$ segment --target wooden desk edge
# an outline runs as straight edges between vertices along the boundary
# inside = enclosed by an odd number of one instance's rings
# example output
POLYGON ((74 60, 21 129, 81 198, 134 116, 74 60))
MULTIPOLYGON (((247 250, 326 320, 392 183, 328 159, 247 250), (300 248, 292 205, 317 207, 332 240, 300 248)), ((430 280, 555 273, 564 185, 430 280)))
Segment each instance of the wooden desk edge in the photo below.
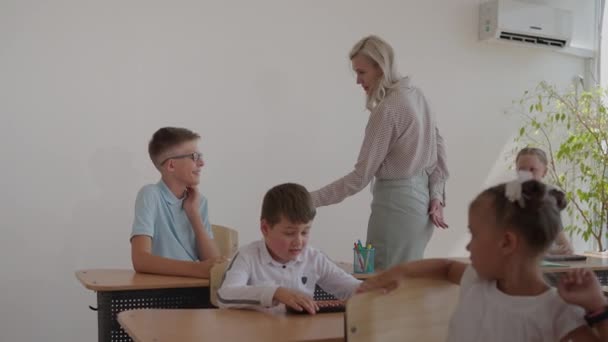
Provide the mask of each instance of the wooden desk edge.
MULTIPOLYGON (((553 263, 562 264, 568 266, 541 266, 542 273, 562 273, 571 270, 579 268, 584 268, 593 271, 608 271, 608 263, 604 265, 588 265, 584 264, 589 261, 557 261, 553 263)), ((452 257, 448 259, 468 264, 467 265, 471 263, 469 258, 463 257, 452 257)), ((589 260, 589 258, 598 259, 603 259, 592 256, 587 256, 589 260)))
MULTIPOLYGON (((86 289, 99 292, 131 291, 136 290, 149 290, 160 289, 183 288, 188 288, 209 287, 210 285, 209 279, 203 279, 184 277, 174 277, 177 278, 181 278, 191 280, 193 283, 168 283, 166 284, 160 283, 137 285, 94 285, 87 282, 84 278, 84 274, 87 272, 104 270, 105 271, 124 271, 128 269, 87 269, 85 270, 81 270, 75 271, 75 276, 86 289)), ((135 271, 129 270, 135 273, 135 271)), ((171 275, 166 277, 172 277, 171 275)))
POLYGON ((84 278, 83 274, 91 270, 78 270, 76 271, 75 272, 75 276, 81 284, 82 285, 87 289, 95 291, 97 291, 98 287, 91 286, 91 285, 86 282, 83 278, 84 278))
MULTIPOLYGON (((117 314, 117 320, 125 332, 136 342, 143 342, 143 340, 138 339, 135 334, 133 330, 128 327, 128 323, 129 315, 133 314, 133 313, 147 310, 156 311, 160 310, 165 311, 165 309, 132 309, 123 311, 117 314)), ((346 336, 342 337, 319 339, 308 339, 310 338, 290 340, 288 341, 297 342, 346 342, 346 336)), ((218 310, 216 309, 176 309, 179 310, 191 311, 202 310, 218 310)), ((236 309, 227 309, 232 311, 236 309)))
MULTIPOLYGON (((606 266, 586 266, 576 265, 572 265, 570 266, 564 267, 560 266, 552 267, 542 267, 543 273, 562 273, 567 271, 576 269, 581 268, 587 269, 593 271, 608 271, 608 265, 606 266)), ((558 262, 561 263, 566 263, 564 262, 558 262)))

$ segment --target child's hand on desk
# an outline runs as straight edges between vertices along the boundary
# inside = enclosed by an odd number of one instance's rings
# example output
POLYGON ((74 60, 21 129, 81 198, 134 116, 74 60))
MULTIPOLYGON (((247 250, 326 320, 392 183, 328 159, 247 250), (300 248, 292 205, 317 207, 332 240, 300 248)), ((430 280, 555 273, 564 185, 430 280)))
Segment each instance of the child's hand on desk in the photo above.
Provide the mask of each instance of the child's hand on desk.
POLYGON ((315 314, 319 309, 317 305, 312 298, 305 294, 298 291, 282 287, 280 287, 274 292, 273 300, 280 302, 293 309, 299 311, 305 310, 311 314, 315 314))
POLYGON ((378 289, 382 289, 386 293, 392 291, 398 287, 403 279, 404 279, 403 272, 400 268, 394 267, 378 275, 368 279, 360 285, 356 292, 359 293, 366 292, 378 289))
POLYGON ((606 299, 604 296, 599 282, 593 271, 586 269, 573 269, 575 270, 570 270, 563 274, 559 280, 558 287, 558 291, 560 295, 566 302, 583 307, 588 312, 594 311, 602 309, 606 306, 606 299))

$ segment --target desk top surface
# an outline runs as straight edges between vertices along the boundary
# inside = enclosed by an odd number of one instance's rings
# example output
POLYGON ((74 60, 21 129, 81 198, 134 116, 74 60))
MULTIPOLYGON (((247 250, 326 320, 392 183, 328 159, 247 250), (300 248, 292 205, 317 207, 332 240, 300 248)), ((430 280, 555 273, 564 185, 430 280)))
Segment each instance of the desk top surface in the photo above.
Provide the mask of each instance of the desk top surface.
MULTIPOLYGON (((177 288, 200 287, 209 287, 209 280, 197 278, 156 275, 151 274, 137 273, 133 270, 125 269, 89 269, 74 272, 77 278, 87 289, 98 291, 114 291, 137 290, 154 289, 177 288)), ((352 273, 352 264, 339 262, 338 265, 347 272, 352 273)), ((364 280, 372 276, 374 274, 353 274, 356 278, 364 280)))
POLYGON ((212 309, 178 309, 172 310, 146 309, 124 311, 118 315, 118 320, 127 333, 137 342, 167 342, 171 341, 192 342, 207 339, 222 341, 249 341, 253 342, 262 341, 344 341, 344 313, 327 313, 312 315, 272 314, 249 310, 212 309))
POLYGON ((209 280, 196 278, 168 276, 138 273, 133 270, 123 269, 91 269, 78 271, 75 274, 79 281, 88 289, 96 291, 114 291, 137 290, 154 289, 177 288, 200 287, 209 287, 209 280))
MULTIPOLYGON (((571 269, 584 268, 596 271, 608 270, 608 258, 600 258, 587 255, 587 259, 582 261, 556 261, 547 263, 540 267, 544 273, 555 273, 564 272, 571 269)), ((460 257, 456 258, 449 258, 455 260, 466 263, 470 263, 470 259, 467 257, 460 257)))
POLYGON ((586 255, 588 259, 581 261, 558 261, 550 262, 554 264, 565 265, 567 266, 542 266, 544 272, 549 273, 563 272, 570 269, 579 268, 586 268, 595 271, 608 270, 608 258, 600 258, 592 256, 586 255))
MULTIPOLYGON (((96 291, 117 291, 173 288, 204 287, 209 287, 209 280, 196 278, 155 275, 149 274, 137 273, 133 270, 123 269, 91 269, 87 270, 76 271, 76 276, 81 283, 88 289, 96 291)), ((587 256, 587 259, 583 261, 565 261, 555 262, 553 266, 543 266, 543 271, 547 273, 563 272, 575 268, 587 268, 595 271, 602 270, 608 270, 608 259, 587 256)), ((350 273, 352 273, 352 263, 337 262, 338 266, 350 273)), ((359 279, 364 280, 375 274, 352 274, 359 279)), ((470 259, 464 258, 452 258, 452 259, 468 263, 470 259)))

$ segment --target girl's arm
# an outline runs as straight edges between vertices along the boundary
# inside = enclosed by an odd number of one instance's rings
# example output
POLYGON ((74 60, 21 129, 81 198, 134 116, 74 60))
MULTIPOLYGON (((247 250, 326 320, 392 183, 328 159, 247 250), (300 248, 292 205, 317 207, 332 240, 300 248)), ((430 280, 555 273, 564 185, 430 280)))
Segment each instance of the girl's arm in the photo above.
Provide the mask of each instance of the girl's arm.
MULTIPOLYGON (((561 297, 568 303, 580 306, 585 309, 588 315, 600 315, 608 309, 608 302, 602 291, 601 286, 593 271, 586 269, 576 269, 566 272, 560 279, 558 286, 558 291, 561 297)), ((594 330, 585 325, 574 330, 561 340, 563 342, 585 342, 608 341, 608 319, 604 319, 593 326, 594 330)))

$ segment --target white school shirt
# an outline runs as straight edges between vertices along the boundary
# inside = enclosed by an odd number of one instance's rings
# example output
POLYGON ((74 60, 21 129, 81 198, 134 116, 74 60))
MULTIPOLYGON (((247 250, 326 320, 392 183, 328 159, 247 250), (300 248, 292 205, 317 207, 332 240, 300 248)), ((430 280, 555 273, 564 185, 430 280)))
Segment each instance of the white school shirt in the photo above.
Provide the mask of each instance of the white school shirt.
POLYGON ((285 264, 277 262, 270 256, 264 241, 260 240, 240 248, 228 267, 218 293, 218 303, 221 308, 269 308, 280 304, 272 301, 274 294, 278 287, 282 287, 299 290, 313 297, 316 283, 327 292, 340 299, 347 299, 353 294, 361 282, 340 268, 319 250, 307 246, 296 259, 285 264))
POLYGON ((566 303, 559 295, 554 287, 537 296, 510 296, 500 291, 497 287, 496 281, 490 281, 480 278, 472 266, 468 266, 465 271, 461 280, 460 301, 450 321, 448 335, 448 342, 529 342, 558 342, 570 332, 585 324, 584 317, 584 310, 580 307, 566 303))

